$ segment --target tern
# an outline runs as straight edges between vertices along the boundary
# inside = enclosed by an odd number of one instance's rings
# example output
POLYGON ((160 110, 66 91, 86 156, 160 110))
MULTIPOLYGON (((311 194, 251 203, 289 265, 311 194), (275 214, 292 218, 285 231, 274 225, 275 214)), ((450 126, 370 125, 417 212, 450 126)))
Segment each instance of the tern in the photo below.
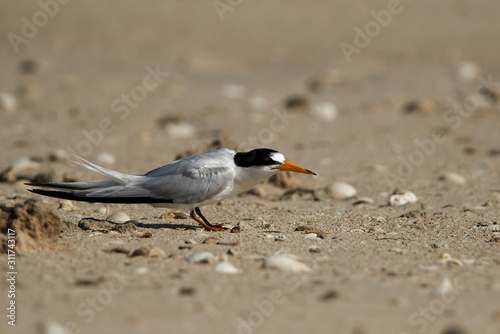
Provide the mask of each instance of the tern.
POLYGON ((202 215, 200 207, 217 203, 227 198, 246 191, 271 176, 281 171, 286 171, 316 175, 316 173, 287 161, 282 153, 275 150, 264 148, 255 149, 247 152, 237 152, 233 150, 223 148, 198 154, 172 162, 141 175, 130 175, 104 168, 79 157, 80 161, 72 161, 90 170, 106 176, 109 180, 93 182, 28 183, 28 191, 38 194, 58 198, 76 201, 107 203, 122 203, 149 204, 155 207, 163 207, 191 213, 190 217, 209 231, 224 231, 224 224, 212 224, 202 215))

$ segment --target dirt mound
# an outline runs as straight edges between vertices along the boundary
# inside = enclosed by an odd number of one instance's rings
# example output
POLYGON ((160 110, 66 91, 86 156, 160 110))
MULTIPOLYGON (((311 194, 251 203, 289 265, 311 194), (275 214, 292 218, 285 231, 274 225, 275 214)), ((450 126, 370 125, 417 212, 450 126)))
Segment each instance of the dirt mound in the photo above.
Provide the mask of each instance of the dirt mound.
POLYGON ((9 229, 15 230, 16 238, 16 245, 15 250, 20 253, 27 253, 52 247, 57 243, 59 233, 62 225, 61 219, 57 213, 47 205, 35 199, 28 199, 23 203, 19 203, 12 207, 0 205, 0 250, 3 254, 7 252, 7 234, 9 229))

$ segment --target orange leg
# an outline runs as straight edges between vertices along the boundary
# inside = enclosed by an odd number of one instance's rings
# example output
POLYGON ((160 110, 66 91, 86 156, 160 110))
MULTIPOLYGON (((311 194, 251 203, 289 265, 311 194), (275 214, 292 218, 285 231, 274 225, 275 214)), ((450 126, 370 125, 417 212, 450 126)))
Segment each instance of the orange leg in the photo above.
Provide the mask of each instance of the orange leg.
POLYGON ((212 225, 202 214, 199 208, 195 207, 190 213, 190 217, 201 225, 208 231, 226 231, 224 228, 224 223, 220 224, 212 225), (197 216, 196 218, 196 214, 202 219, 200 220, 197 216))

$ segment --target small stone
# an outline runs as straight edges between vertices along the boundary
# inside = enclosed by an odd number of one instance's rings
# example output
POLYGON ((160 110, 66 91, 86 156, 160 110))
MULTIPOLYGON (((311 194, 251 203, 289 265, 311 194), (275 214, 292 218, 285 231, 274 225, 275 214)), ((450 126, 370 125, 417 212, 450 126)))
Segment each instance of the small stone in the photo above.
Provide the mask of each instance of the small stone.
POLYGON ((327 301, 337 299, 339 296, 340 295, 338 291, 332 290, 328 291, 327 291, 322 295, 321 295, 320 299, 324 301, 327 301))
POLYGON ((75 206, 72 201, 68 200, 59 200, 59 209, 66 212, 70 212, 75 210, 75 206))
POLYGON ((307 97, 299 95, 292 95, 285 100, 284 105, 286 109, 297 111, 305 111, 309 109, 311 104, 310 100, 307 97))
POLYGON ((292 255, 281 254, 277 254, 267 258, 263 262, 263 267, 266 268, 277 269, 282 271, 289 272, 300 273, 311 272, 311 270, 308 266, 301 262, 297 261, 296 257, 292 255))
POLYGON ((234 227, 230 230, 230 233, 241 233, 241 228, 239 225, 234 227))
POLYGON ((104 167, 109 167, 113 166, 116 162, 116 160, 113 154, 106 152, 101 152, 97 154, 96 154, 93 159, 97 165, 106 166, 104 167))
POLYGON ((375 226, 369 229, 370 234, 371 233, 386 233, 386 231, 378 226, 375 226))
POLYGON ((416 210, 412 210, 401 215, 400 218, 406 218, 419 219, 423 219, 427 218, 427 213, 424 211, 416 210))
POLYGON ((305 235, 304 234, 304 239, 317 239, 317 234, 315 233, 309 233, 305 235))
POLYGON ((337 108, 332 103, 326 102, 321 102, 313 105, 310 112, 313 117, 321 121, 332 121, 337 117, 338 113, 337 108))
POLYGON ((114 227, 114 231, 116 231, 120 233, 128 233, 133 232, 138 230, 137 225, 138 224, 140 224, 141 223, 135 220, 130 220, 123 223, 119 224, 118 224, 114 227))
POLYGON ((424 99, 422 100, 418 100, 409 102, 403 107, 405 112, 409 113, 430 114, 435 112, 436 108, 436 104, 433 101, 424 99))
POLYGON ((161 215, 160 218, 165 220, 168 219, 187 219, 188 217, 187 215, 181 212, 169 212, 171 213, 166 213, 161 215))
POLYGON ((218 262, 214 267, 214 271, 218 273, 225 274, 237 274, 241 273, 241 270, 238 269, 228 262, 218 262))
POLYGON ((206 239, 202 242, 205 244, 211 245, 216 244, 218 244, 220 241, 221 240, 215 237, 210 237, 206 239))
POLYGON ((101 207, 99 208, 95 210, 94 209, 94 213, 105 214, 108 212, 108 208, 106 207, 101 207))
POLYGON ((196 291, 194 288, 190 287, 184 287, 179 289, 179 295, 187 296, 188 295, 193 295, 197 292, 196 291))
POLYGON ((22 157, 17 160, 11 165, 16 171, 34 170, 38 170, 40 168, 40 164, 38 162, 34 161, 29 157, 22 157))
POLYGON ((481 71, 481 70, 480 66, 476 63, 470 61, 466 61, 457 65, 453 70, 453 75, 454 79, 461 81, 471 81, 477 79, 481 71))
POLYGON ((117 212, 108 216, 106 219, 107 220, 115 222, 123 223, 124 222, 130 220, 130 217, 126 214, 123 212, 117 212))
POLYGON ((201 263, 209 263, 213 258, 214 260, 214 256, 212 253, 208 252, 199 252, 192 254, 186 258, 186 261, 190 262, 201 263))
POLYGON ((144 247, 136 249, 131 253, 130 257, 141 256, 154 258, 155 257, 166 257, 166 253, 161 249, 151 246, 147 246, 149 247, 144 247))
POLYGON ((327 187, 327 191, 328 191, 330 197, 337 200, 341 200, 348 199, 354 197, 357 193, 356 189, 352 186, 346 183, 340 182, 335 182, 327 187))
POLYGON ((56 149, 49 154, 49 160, 55 162, 64 162, 68 158, 68 154, 66 150, 60 149, 56 149))
POLYGON ((314 246, 310 246, 308 249, 309 252, 312 253, 320 253, 320 250, 318 246, 312 245, 314 246))
POLYGON ((188 123, 184 121, 181 121, 177 122, 172 122, 165 124, 163 128, 167 135, 174 138, 184 139, 191 138, 195 135, 196 131, 195 127, 189 123, 188 123))
POLYGON ((10 113, 15 111, 17 107, 17 103, 15 98, 12 94, 6 93, 0 93, 0 112, 5 112, 10 113))
POLYGON ((134 270, 134 274, 140 276, 147 274, 149 272, 149 268, 147 267, 139 267, 134 270))
POLYGON ((458 185, 462 185, 466 183, 466 179, 462 176, 456 173, 452 172, 448 172, 439 178, 439 180, 448 182, 449 183, 457 184, 458 185))

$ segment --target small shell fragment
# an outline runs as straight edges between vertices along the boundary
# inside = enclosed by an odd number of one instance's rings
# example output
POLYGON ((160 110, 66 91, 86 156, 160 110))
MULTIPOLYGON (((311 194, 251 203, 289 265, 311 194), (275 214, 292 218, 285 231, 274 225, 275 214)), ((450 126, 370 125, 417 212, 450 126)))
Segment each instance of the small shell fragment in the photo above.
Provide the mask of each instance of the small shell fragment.
POLYGON ((496 232, 500 231, 500 225, 492 225, 485 227, 481 228, 481 232, 496 232))
POLYGON ((110 221, 123 223, 124 222, 130 220, 130 217, 126 214, 123 212, 117 212, 110 215, 105 219, 110 221))
POLYGON ((130 257, 141 256, 154 258, 152 257, 166 257, 166 253, 162 250, 158 248, 150 246, 148 247, 144 247, 136 249, 131 253, 130 257))
POLYGON ((412 192, 410 192, 409 191, 401 195, 397 194, 391 195, 389 199, 389 205, 392 206, 401 206, 409 203, 413 203, 417 202, 417 198, 415 194, 412 192))
POLYGON ((296 260, 296 257, 292 255, 280 254, 278 255, 272 255, 271 257, 264 259, 263 263, 263 267, 266 268, 276 269, 287 272, 302 273, 307 272, 311 272, 311 269, 305 264, 296 260))
POLYGON ((449 183, 457 184, 458 185, 462 185, 466 183, 466 179, 462 176, 456 173, 452 172, 449 172, 440 177, 441 182, 442 181, 445 181, 449 183))
POLYGON ((190 262, 201 263, 209 263, 214 257, 214 255, 212 253, 203 251, 204 252, 199 252, 191 254, 191 255, 186 258, 186 261, 190 262))
POLYGON ((355 188, 352 186, 346 183, 342 182, 334 182, 334 183, 327 187, 328 194, 334 199, 341 200, 347 199, 356 196, 357 192, 355 188))
POLYGON ((75 210, 75 206, 72 201, 68 200, 59 200, 59 209, 66 212, 70 212, 75 210))
POLYGON ((241 270, 238 269, 228 262, 218 262, 214 267, 214 271, 218 273, 225 274, 237 274, 241 273, 241 270))

